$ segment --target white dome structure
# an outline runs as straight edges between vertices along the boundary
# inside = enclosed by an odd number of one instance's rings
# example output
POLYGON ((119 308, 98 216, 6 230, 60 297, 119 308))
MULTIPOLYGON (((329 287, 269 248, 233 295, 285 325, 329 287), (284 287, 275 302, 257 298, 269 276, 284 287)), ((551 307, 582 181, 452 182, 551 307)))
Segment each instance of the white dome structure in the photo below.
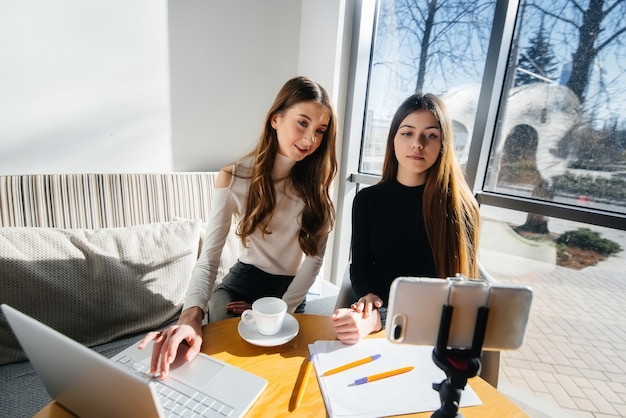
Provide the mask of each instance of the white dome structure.
MULTIPOLYGON (((527 125, 533 128, 537 135, 536 163, 538 171, 544 179, 549 181, 553 177, 564 173, 567 167, 568 161, 566 157, 559 156, 556 151, 559 142, 574 127, 582 121, 582 110, 578 99, 570 89, 565 86, 554 83, 537 83, 512 88, 509 93, 509 97, 506 107, 505 117, 501 125, 496 146, 497 155, 501 155, 506 139, 515 128, 521 125, 527 125)), ((455 130, 460 129, 460 142, 464 142, 463 131, 472 132, 477 108, 477 102, 480 91, 480 85, 469 85, 456 88, 447 93, 443 98, 448 108, 455 130)), ((460 157, 464 157, 468 152, 466 144, 456 143, 460 157)))

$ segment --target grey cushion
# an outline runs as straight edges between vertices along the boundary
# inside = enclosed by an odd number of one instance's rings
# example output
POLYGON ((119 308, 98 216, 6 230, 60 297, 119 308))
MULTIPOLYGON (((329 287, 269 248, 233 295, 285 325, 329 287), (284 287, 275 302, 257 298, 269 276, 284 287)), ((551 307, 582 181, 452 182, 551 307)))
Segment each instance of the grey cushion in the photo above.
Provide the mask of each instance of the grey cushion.
MULTIPOLYGON (((0 228, 0 303, 7 303, 80 342, 89 346, 105 343, 121 336, 158 327, 178 314, 196 260, 200 236, 201 221, 185 220, 132 226, 123 228, 85 229, 23 228, 0 228)), ((26 359, 4 319, 0 314, 0 365, 26 359)))

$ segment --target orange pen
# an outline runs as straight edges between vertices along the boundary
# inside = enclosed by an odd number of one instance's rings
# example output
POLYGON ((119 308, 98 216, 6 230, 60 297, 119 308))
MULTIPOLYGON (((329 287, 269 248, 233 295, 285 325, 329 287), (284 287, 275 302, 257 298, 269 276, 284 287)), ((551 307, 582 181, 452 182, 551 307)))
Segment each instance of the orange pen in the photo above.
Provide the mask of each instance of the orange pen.
POLYGON ((370 376, 365 377, 355 380, 354 385, 358 385, 389 377, 408 372, 414 369, 413 365, 408 367, 405 367, 393 370, 388 371, 378 374, 370 376))
POLYGON ((307 364, 297 395, 295 403, 295 408, 298 408, 302 400, 311 371, 313 367, 312 356, 311 356, 307 364))
POLYGON ((374 355, 346 364, 327 371, 322 376, 328 376, 357 366, 363 364, 373 361, 381 357, 381 354, 374 354, 374 355))

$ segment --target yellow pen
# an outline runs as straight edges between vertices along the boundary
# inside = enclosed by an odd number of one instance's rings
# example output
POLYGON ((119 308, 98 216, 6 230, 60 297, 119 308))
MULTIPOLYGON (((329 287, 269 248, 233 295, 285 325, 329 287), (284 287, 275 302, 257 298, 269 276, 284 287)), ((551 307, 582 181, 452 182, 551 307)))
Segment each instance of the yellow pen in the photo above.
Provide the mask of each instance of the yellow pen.
POLYGON ((389 377, 408 372, 414 369, 413 365, 408 367, 405 367, 393 370, 388 371, 378 374, 370 376, 365 377, 355 380, 354 385, 358 385, 389 377))
POLYGON ((299 407, 302 400, 311 371, 313 367, 313 361, 312 355, 308 362, 301 382, 296 398, 294 409, 299 407))
POLYGON ((374 354, 374 355, 343 365, 327 371, 322 376, 328 376, 357 366, 363 364, 373 361, 381 357, 381 354, 374 354))

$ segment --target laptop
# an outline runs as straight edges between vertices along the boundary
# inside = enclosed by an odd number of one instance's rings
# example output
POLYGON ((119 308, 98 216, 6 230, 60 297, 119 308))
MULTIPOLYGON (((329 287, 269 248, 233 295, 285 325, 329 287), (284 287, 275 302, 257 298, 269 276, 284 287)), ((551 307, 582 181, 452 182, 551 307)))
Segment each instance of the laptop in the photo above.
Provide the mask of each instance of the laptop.
MULTIPOLYGON (((8 305, 2 304, 0 308, 35 370, 52 398, 68 410, 81 417, 169 417, 186 416, 230 418, 243 416, 267 386, 267 380, 237 367, 201 353, 190 362, 174 362, 167 378, 160 380, 149 375, 149 364, 152 351, 150 346, 141 351, 137 348, 139 341, 110 359, 103 356, 8 305)), ((181 350, 187 349, 183 344, 177 358, 181 358, 181 350)))

